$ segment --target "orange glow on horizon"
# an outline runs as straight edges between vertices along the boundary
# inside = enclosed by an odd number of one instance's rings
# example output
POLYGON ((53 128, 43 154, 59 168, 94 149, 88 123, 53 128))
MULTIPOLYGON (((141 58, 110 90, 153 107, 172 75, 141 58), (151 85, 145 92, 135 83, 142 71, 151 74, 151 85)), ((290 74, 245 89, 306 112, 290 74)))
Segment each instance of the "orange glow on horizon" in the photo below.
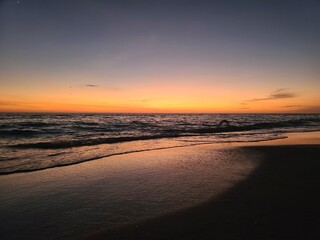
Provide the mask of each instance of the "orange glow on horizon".
MULTIPOLYGON (((267 91, 265 86, 250 86, 243 84, 230 85, 223 74, 216 74, 214 78, 224 80, 213 84, 210 76, 203 76, 198 78, 194 76, 184 77, 180 76, 159 78, 155 77, 150 83, 145 79, 137 79, 134 84, 127 84, 118 88, 101 85, 89 85, 77 74, 69 76, 68 81, 54 82, 50 76, 32 73, 21 75, 17 74, 14 76, 15 84, 7 81, 0 90, 0 112, 69 112, 142 113, 304 113, 309 112, 320 113, 320 108, 313 104, 320 102, 320 98, 316 90, 305 89, 305 96, 296 95, 292 97, 276 99, 267 99, 274 88, 269 87, 267 91), (28 85, 22 84, 17 86, 16 82, 22 82, 32 78, 33 84, 28 85)), ((63 78, 58 75, 58 79, 63 78)))
POLYGON ((1 100, 0 112, 80 112, 129 113, 277 113, 288 112, 305 113, 298 106, 293 105, 289 110, 282 107, 287 101, 283 101, 281 104, 278 102, 270 100, 263 103, 254 103, 249 106, 251 107, 244 106, 235 101, 221 98, 214 99, 204 98, 202 99, 182 97, 170 98, 139 99, 126 102, 124 99, 105 99, 97 97, 96 99, 92 99, 92 96, 80 96, 79 97, 54 99, 50 98, 29 99, 28 101, 20 100, 1 100))

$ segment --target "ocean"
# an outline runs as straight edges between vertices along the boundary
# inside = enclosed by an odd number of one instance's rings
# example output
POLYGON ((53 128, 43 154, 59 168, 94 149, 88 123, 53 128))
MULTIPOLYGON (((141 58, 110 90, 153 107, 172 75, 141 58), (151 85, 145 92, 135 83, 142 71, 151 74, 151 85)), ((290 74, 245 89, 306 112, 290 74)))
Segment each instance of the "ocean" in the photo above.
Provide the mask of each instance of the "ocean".
POLYGON ((0 174, 8 174, 20 172, 36 171, 44 169, 64 166, 88 161, 97 160, 105 157, 135 152, 140 152, 153 150, 214 143, 237 142, 247 142, 266 141, 275 139, 286 138, 287 133, 297 132, 320 131, 320 114, 92 114, 30 113, 0 113, 0 174))
POLYGON ((261 153, 240 148, 229 148, 221 143, 268 141, 274 139, 286 138, 288 133, 314 131, 320 131, 320 115, 256 114, 46 114, 24 114, 2 113, 0 117, 0 187, 1 191, 0 198, 0 236, 4 239, 33 239, 66 240, 82 239, 102 229, 110 229, 128 224, 139 224, 143 221, 185 209, 216 198, 242 184, 259 170, 265 159, 261 153))

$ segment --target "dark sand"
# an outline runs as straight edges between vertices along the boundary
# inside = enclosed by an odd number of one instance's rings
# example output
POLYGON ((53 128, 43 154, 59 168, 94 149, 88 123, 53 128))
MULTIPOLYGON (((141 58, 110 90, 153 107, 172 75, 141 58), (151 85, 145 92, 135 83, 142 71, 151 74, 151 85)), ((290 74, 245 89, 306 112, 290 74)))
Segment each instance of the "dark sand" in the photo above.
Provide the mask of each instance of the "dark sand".
POLYGON ((305 239, 320 239, 320 145, 281 145, 277 146, 262 146, 242 147, 245 151, 258 152, 264 156, 260 165, 248 178, 212 200, 194 207, 136 224, 128 225, 109 230, 104 230, 88 237, 88 239, 224 239, 305 239))

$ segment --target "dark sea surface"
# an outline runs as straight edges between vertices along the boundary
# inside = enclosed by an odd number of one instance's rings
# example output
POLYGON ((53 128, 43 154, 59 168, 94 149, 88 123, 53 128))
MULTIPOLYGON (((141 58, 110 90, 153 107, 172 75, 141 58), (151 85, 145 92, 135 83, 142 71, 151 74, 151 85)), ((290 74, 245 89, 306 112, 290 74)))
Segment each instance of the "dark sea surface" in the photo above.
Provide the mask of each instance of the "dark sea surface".
POLYGON ((201 144, 225 142, 248 142, 272 140, 286 137, 286 133, 297 132, 320 131, 320 114, 68 114, 2 113, 0 116, 0 174, 6 174, 38 170, 68 165, 115 155, 159 149, 201 144), (218 124, 223 120, 227 119, 228 123, 218 124))

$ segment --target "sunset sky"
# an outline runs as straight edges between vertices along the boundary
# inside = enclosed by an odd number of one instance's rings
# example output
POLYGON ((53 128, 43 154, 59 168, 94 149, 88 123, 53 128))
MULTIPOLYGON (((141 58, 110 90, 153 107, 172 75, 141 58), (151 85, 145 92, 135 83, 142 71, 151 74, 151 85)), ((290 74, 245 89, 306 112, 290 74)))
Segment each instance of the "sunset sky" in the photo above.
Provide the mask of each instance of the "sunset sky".
POLYGON ((232 0, 217 1, 201 0, 161 0, 155 1, 125 0, 1 0, 0 8, 0 112, 28 111, 35 112, 170 112, 234 112, 238 113, 261 112, 292 112, 297 113, 320 112, 320 1, 303 0, 299 1, 291 0, 248 1, 232 0))

